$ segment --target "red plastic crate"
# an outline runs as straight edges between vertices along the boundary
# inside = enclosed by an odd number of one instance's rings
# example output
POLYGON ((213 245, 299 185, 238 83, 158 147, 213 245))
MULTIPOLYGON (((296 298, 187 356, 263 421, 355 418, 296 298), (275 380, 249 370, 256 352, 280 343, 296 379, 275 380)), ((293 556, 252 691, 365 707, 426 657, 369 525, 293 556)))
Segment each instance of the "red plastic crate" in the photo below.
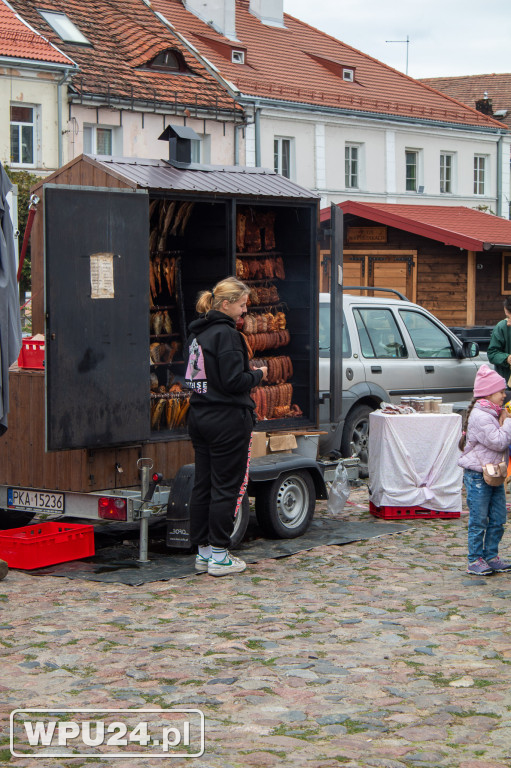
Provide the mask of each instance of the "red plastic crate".
POLYGON ((7 562, 10 568, 29 570, 95 555, 94 540, 94 530, 92 525, 68 524, 53 522, 44 522, 36 525, 31 525, 4 531, 0 531, 0 558, 7 562))
POLYGON ((385 506, 377 507, 370 501, 369 506, 370 513, 377 517, 385 519, 422 518, 424 519, 439 518, 445 519, 450 518, 459 518, 462 512, 452 512, 432 510, 416 506, 405 507, 393 506, 385 506))
POLYGON ((22 339, 22 348, 18 360, 18 366, 21 368, 44 369, 45 345, 44 340, 35 340, 31 337, 22 339))

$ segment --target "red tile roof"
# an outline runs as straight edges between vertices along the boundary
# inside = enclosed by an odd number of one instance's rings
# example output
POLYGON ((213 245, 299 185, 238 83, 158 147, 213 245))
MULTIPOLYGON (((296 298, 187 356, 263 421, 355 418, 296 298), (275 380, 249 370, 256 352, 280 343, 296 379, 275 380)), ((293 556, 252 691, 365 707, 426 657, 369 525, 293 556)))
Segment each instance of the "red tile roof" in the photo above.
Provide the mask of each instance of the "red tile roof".
MULTIPOLYGON (((365 219, 417 234, 449 245, 453 245, 467 250, 480 251, 487 249, 488 245, 500 245, 511 248, 511 221, 497 216, 461 206, 411 205, 355 202, 349 200, 338 204, 344 214, 352 214, 365 219)), ((330 208, 321 209, 321 221, 328 221, 330 217, 330 208)))
POLYGON ((151 0, 152 8, 161 13, 209 60, 244 94, 347 110, 459 124, 497 127, 501 124, 430 88, 291 16, 284 13, 285 28, 265 26, 249 10, 249 0, 236 0, 236 33, 241 46, 221 35, 186 9, 180 0, 151 0), (231 63, 230 50, 234 49, 246 49, 245 65, 231 63), (353 68, 356 72, 354 82, 344 82, 340 73, 343 67, 353 68))
POLYGON ((490 74, 456 77, 444 77, 421 79, 422 82, 470 106, 474 106, 476 101, 484 98, 484 93, 487 92, 492 102, 493 111, 504 109, 508 111, 507 116, 497 118, 511 128, 511 73, 496 74, 490 74))
POLYGON ((73 62, 47 40, 28 26, 4 1, 0 0, 0 56, 26 60, 32 62, 47 62, 72 66, 73 62))
POLYGON ((57 45, 78 63, 81 72, 72 78, 73 87, 80 95, 102 95, 106 104, 110 99, 125 98, 147 101, 149 110, 156 104, 173 104, 186 105, 192 112, 195 107, 233 111, 234 103, 224 87, 219 84, 142 0, 36 0, 8 0, 14 9, 28 22, 57 45), (44 20, 38 12, 38 8, 65 13, 90 42, 91 46, 75 44, 63 41, 44 20), (176 49, 183 57, 190 73, 166 73, 140 68, 158 54, 170 48, 176 49))

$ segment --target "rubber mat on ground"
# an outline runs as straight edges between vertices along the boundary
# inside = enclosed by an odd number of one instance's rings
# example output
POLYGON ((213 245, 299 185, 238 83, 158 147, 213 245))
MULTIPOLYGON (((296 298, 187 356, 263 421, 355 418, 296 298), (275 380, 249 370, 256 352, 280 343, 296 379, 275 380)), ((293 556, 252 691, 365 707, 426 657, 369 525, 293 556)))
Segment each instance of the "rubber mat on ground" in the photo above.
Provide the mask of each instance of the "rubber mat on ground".
MULTIPOLYGON (((48 575, 110 583, 120 583, 136 586, 146 583, 195 575, 194 566, 195 555, 165 549, 165 526, 150 530, 148 563, 138 563, 139 551, 138 538, 128 541, 122 536, 117 544, 112 544, 112 533, 95 532, 96 544, 96 553, 94 557, 55 565, 27 572, 35 577, 48 575)), ((405 531, 412 527, 407 525, 373 521, 345 522, 316 517, 304 535, 294 539, 268 539, 257 536, 248 539, 235 552, 248 563, 255 563, 261 560, 283 558, 320 546, 343 545, 358 541, 405 531)))

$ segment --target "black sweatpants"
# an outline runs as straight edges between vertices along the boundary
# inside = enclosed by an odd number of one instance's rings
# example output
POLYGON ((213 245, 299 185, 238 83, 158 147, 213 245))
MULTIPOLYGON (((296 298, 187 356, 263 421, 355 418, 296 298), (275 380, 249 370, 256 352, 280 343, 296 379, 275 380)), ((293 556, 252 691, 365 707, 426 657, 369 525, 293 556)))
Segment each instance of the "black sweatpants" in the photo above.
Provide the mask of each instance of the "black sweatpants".
POLYGON ((231 406, 199 407, 190 406, 188 420, 188 430, 195 452, 195 479, 190 508, 190 525, 191 543, 196 546, 209 544, 213 546, 227 548, 233 531, 235 517, 246 489, 248 478, 249 451, 253 424, 250 409, 231 406))

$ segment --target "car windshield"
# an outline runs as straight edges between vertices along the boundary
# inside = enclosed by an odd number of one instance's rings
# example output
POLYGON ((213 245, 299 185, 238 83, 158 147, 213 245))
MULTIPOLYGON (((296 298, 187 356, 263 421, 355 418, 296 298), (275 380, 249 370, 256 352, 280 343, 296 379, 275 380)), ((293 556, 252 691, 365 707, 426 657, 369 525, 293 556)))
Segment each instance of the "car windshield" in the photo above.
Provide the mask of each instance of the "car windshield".
POLYGON ((400 314, 413 342, 418 358, 424 359, 433 358, 455 358, 456 354, 450 337, 430 319, 421 313, 410 310, 400 310, 400 314))
MULTIPOLYGON (((320 304, 319 317, 319 357, 330 357, 330 304, 320 304)), ((346 328, 346 324, 344 321, 343 326, 343 338, 342 342, 343 352, 343 358, 349 358, 351 355, 351 349, 346 328)))

